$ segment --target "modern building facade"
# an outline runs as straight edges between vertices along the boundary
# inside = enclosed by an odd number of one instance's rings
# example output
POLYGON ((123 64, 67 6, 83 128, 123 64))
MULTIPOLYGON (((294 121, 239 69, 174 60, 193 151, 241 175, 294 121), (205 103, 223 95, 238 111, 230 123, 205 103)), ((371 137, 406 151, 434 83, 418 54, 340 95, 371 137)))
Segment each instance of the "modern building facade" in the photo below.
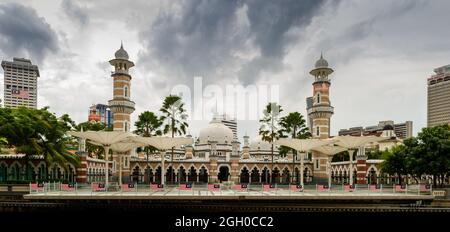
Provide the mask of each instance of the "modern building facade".
POLYGON ((427 83, 428 83, 427 94, 427 126, 430 127, 442 124, 450 124, 450 65, 447 65, 434 69, 435 74, 428 78, 427 83))
POLYGON ((232 130, 233 134, 233 139, 236 140, 238 139, 237 134, 237 122, 235 118, 233 118, 226 114, 221 114, 223 115, 217 115, 213 116, 215 117, 223 124, 232 130))
POLYGON ((1 65, 4 71, 4 106, 7 107, 16 108, 22 106, 30 108, 37 108, 37 79, 40 75, 37 65, 33 65, 30 60, 22 58, 13 58, 13 61, 2 61, 1 65))
POLYGON ((104 123, 107 128, 112 127, 113 123, 113 114, 109 108, 108 105, 102 104, 95 104, 89 107, 89 112, 88 121, 93 121, 100 122, 104 123))
POLYGON ((386 120, 388 121, 379 121, 378 125, 363 127, 362 126, 356 127, 352 127, 348 129, 340 129, 338 133, 340 137, 341 136, 350 135, 354 136, 358 136, 365 135, 363 136, 378 134, 376 133, 381 133, 384 129, 386 125, 388 125, 392 126, 394 130, 395 136, 401 139, 404 139, 409 138, 413 136, 413 123, 412 121, 408 121, 401 123, 395 123, 391 120, 386 120))

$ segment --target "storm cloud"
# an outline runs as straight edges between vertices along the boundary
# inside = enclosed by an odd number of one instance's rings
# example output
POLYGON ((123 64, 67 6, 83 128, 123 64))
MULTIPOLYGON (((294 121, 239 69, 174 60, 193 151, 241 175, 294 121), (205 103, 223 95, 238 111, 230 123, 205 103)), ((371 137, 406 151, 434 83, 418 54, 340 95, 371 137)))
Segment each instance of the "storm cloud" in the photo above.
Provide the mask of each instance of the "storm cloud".
POLYGON ((38 16, 37 12, 32 8, 13 3, 0 5, 0 50, 6 57, 21 56, 30 58, 39 65, 49 52, 57 52, 59 48, 57 35, 46 21, 44 18, 38 16))
POLYGON ((283 58, 289 45, 296 40, 296 36, 289 35, 289 31, 294 28, 300 28, 308 25, 315 12, 322 5, 322 1, 303 1, 287 0, 274 3, 267 1, 240 0, 224 1, 217 0, 213 1, 196 0, 194 1, 184 1, 176 7, 169 7, 160 11, 150 28, 140 33, 140 38, 146 41, 147 52, 140 57, 142 62, 151 63, 156 59, 155 65, 161 65, 170 70, 175 70, 178 75, 182 75, 181 79, 197 76, 206 76, 213 81, 223 77, 221 71, 225 68, 227 77, 238 77, 239 81, 244 84, 254 83, 259 77, 260 72, 265 71, 278 72, 284 68, 283 58))
POLYGON ((78 5, 71 0, 63 0, 61 4, 61 6, 63 10, 73 21, 77 22, 80 26, 85 26, 88 22, 89 24, 89 18, 86 12, 86 8, 83 8, 78 5))

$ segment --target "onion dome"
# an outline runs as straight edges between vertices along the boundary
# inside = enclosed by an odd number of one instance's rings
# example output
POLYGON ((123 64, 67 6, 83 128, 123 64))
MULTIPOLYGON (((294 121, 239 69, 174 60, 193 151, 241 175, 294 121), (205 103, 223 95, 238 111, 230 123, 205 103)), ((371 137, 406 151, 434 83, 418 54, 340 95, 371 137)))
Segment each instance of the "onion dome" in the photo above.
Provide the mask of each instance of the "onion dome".
POLYGON ((128 53, 124 50, 122 42, 121 45, 120 49, 115 52, 115 58, 118 59, 123 59, 128 60, 129 58, 129 57, 128 53))
POLYGON ((315 68, 326 68, 328 67, 328 63, 327 60, 324 59, 322 53, 320 59, 316 61, 315 66, 315 68))
POLYGON ((228 127, 219 121, 217 120, 212 120, 208 126, 200 131, 199 136, 199 143, 202 144, 207 144, 209 140, 210 141, 215 141, 219 144, 230 144, 233 140, 233 131, 228 127))

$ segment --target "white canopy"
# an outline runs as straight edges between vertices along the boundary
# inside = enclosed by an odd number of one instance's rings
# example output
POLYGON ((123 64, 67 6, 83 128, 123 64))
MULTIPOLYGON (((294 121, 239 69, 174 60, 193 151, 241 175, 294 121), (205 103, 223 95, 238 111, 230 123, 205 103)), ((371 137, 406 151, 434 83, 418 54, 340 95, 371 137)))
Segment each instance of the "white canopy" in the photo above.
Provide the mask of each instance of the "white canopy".
POLYGON ((284 138, 280 138, 274 142, 275 144, 280 145, 286 146, 292 148, 301 152, 305 152, 317 147, 318 147, 335 142, 331 140, 310 139, 300 139, 284 138))
POLYGON ((368 136, 352 136, 348 135, 346 136, 337 136, 332 138, 334 139, 331 139, 335 141, 335 144, 348 149, 358 149, 358 147, 362 146, 368 143, 381 141, 387 139, 386 137, 368 136))
POLYGON ((145 137, 133 136, 135 137, 130 137, 130 139, 136 142, 152 146, 160 150, 167 150, 178 146, 191 144, 194 142, 193 139, 194 138, 175 137, 174 138, 170 137, 145 137))
MULTIPOLYGON (((133 140, 129 137, 119 142, 115 143, 110 146, 110 149, 116 152, 122 153, 127 152, 135 148, 140 147, 146 146, 146 144, 140 143, 133 140)), ((89 141, 89 143, 100 146, 103 146, 99 143, 89 141)))
POLYGON ((70 131, 67 133, 73 136, 82 138, 87 139, 102 146, 111 146, 111 145, 124 140, 128 137, 133 135, 131 133, 122 131, 88 131, 82 132, 70 131))
POLYGON ((329 156, 332 156, 336 154, 347 150, 348 149, 343 147, 332 145, 326 145, 318 147, 312 149, 312 150, 325 154, 329 156))

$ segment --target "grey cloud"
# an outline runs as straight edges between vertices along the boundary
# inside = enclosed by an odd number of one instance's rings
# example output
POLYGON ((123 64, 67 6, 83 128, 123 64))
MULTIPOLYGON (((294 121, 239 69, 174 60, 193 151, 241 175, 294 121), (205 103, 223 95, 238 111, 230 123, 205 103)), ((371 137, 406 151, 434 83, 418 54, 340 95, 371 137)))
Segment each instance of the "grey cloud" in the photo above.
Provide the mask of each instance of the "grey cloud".
POLYGON ((84 26, 88 24, 89 22, 89 18, 87 14, 86 13, 86 9, 79 6, 80 5, 74 4, 72 0, 64 0, 61 2, 61 6, 65 13, 74 20, 82 26, 84 26))
POLYGON ((300 1, 288 0, 275 3, 249 0, 217 1, 209 1, 197 0, 195 1, 185 1, 178 7, 170 7, 160 12, 151 27, 140 33, 140 38, 147 42, 146 46, 147 52, 141 54, 140 61, 144 63, 168 69, 177 74, 173 76, 181 76, 178 81, 185 81, 186 77, 191 77, 199 75, 208 77, 208 81, 216 80, 224 68, 227 75, 238 76, 240 81, 245 84, 253 83, 258 79, 262 71, 278 72, 284 69, 283 58, 286 53, 286 48, 296 39, 288 35, 289 30, 293 28, 307 25, 323 1, 300 1), (245 57, 250 54, 257 54, 252 56, 245 57), (245 55, 240 57, 237 53, 245 55))
POLYGON ((56 34, 44 18, 39 17, 34 9, 29 7, 13 3, 9 4, 4 4, 0 5, 0 46, 1 52, 8 57, 17 56, 24 56, 32 58, 35 63, 41 63, 42 61, 49 52, 55 52, 59 50, 58 39, 56 34))
POLYGON ((149 59, 156 59, 158 63, 182 75, 190 76, 197 75, 210 76, 212 70, 226 64, 231 59, 233 51, 237 51, 241 46, 242 42, 245 38, 235 30, 239 30, 236 21, 236 10, 242 6, 241 1, 209 1, 198 0, 194 1, 184 1, 181 6, 181 13, 174 10, 160 12, 158 16, 148 30, 143 31, 140 35, 142 39, 148 41, 147 46, 149 53, 144 54, 142 58, 142 62, 149 62, 149 59))

